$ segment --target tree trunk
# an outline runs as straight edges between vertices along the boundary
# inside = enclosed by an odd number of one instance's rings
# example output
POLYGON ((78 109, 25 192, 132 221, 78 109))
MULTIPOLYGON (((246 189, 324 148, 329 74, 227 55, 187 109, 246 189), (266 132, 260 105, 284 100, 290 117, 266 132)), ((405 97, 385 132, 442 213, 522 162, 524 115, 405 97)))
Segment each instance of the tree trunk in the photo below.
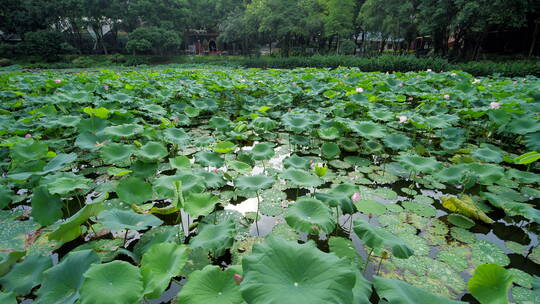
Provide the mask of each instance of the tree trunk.
POLYGON ((535 28, 534 30, 532 39, 528 55, 528 57, 531 57, 533 55, 536 43, 539 30, 539 22, 535 22, 535 28))

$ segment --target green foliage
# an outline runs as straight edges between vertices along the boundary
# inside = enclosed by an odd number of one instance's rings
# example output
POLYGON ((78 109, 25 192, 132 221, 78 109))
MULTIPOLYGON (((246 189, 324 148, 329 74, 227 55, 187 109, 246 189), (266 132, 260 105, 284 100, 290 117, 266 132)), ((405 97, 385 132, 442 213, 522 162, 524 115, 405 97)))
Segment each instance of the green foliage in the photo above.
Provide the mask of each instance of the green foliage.
POLYGON ((129 34, 129 39, 126 46, 126 50, 133 53, 158 53, 162 55, 165 53, 173 52, 177 50, 181 44, 182 41, 179 35, 174 31, 151 26, 149 27, 139 27, 129 34))

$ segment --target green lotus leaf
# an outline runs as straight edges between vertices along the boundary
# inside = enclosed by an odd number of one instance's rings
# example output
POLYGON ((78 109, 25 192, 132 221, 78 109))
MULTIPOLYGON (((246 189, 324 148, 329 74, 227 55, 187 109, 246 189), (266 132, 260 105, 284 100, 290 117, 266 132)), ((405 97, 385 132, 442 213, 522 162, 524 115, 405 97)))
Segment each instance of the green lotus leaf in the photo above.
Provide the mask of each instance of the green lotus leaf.
POLYGON ((540 183, 540 174, 532 173, 533 172, 522 171, 514 169, 509 169, 507 172, 507 176, 514 179, 519 182, 527 184, 540 183))
POLYGON ((443 207, 453 212, 459 213, 468 217, 480 220, 484 222, 489 224, 495 222, 490 218, 477 206, 474 203, 470 197, 464 194, 460 199, 456 197, 443 196, 440 198, 442 203, 443 207))
POLYGON ((318 129, 317 132, 318 134, 321 139, 326 140, 332 140, 336 139, 340 137, 340 133, 338 129, 334 127, 328 127, 330 128, 318 129))
POLYGON ((191 106, 187 106, 184 108, 184 112, 188 117, 193 118, 199 116, 200 112, 201 111, 197 108, 191 106))
POLYGON ((350 214, 356 212, 356 208, 353 204, 351 199, 351 195, 346 194, 348 193, 339 192, 339 190, 332 190, 326 193, 319 192, 315 193, 315 197, 322 202, 331 207, 339 206, 343 213, 350 214))
POLYGON ((8 293, 0 292, 0 303, 9 304, 17 304, 17 300, 15 294, 13 293, 8 293))
POLYGON ((39 304, 73 304, 79 297, 79 289, 83 282, 83 274, 89 269, 92 264, 101 262, 98 254, 91 250, 82 250, 80 251, 73 251, 63 258, 61 262, 45 271, 43 275, 42 285, 37 292, 38 297, 34 303, 39 304))
POLYGON ((391 248, 393 256, 402 259, 406 259, 413 255, 414 251, 406 245, 406 243, 398 237, 389 232, 383 228, 374 226, 364 220, 359 218, 354 221, 354 231, 363 242, 368 246, 374 249, 377 249, 385 247, 391 248))
MULTIPOLYGON (((327 303, 346 304, 353 303, 353 290, 356 280, 356 274, 349 261, 345 259, 340 259, 333 254, 324 253, 316 248, 315 244, 311 241, 301 245, 296 242, 287 241, 270 235, 263 243, 253 245, 252 253, 244 257, 242 263, 244 274, 244 279, 240 286, 243 297, 247 303, 266 303, 270 304, 287 303, 305 304, 320 303, 327 303)), ((366 294, 371 292, 365 289, 366 294)))
POLYGON ((233 244, 236 231, 236 226, 234 221, 230 219, 217 224, 206 224, 199 227, 199 230, 197 235, 190 240, 190 248, 202 248, 203 250, 212 252, 214 257, 218 257, 222 255, 226 249, 230 248, 233 244))
POLYGON ((311 129, 312 125, 312 121, 309 119, 307 115, 303 114, 289 114, 282 117, 282 119, 283 123, 287 130, 289 130, 295 133, 301 133, 306 131, 307 130, 311 129))
POLYGON ((36 160, 42 158, 46 156, 48 151, 48 145, 45 143, 31 139, 25 140, 17 143, 11 147, 10 152, 12 159, 20 162, 36 160))
POLYGON ((63 206, 60 196, 56 195, 51 195, 48 191, 45 186, 41 186, 33 189, 32 200, 32 210, 31 214, 36 221, 42 225, 45 226, 51 225, 63 216, 62 208, 63 206))
POLYGON ((311 234, 319 234, 320 232, 329 233, 334 229, 336 224, 331 213, 329 208, 325 206, 322 202, 316 199, 304 197, 297 200, 288 210, 285 216, 285 219, 288 225, 300 231, 311 234))
POLYGON ((12 202, 13 196, 13 195, 9 188, 4 185, 1 185, 0 192, 0 209, 2 209, 8 206, 12 202))
POLYGON ((235 180, 235 186, 242 190, 246 190, 255 191, 267 189, 271 187, 274 184, 275 180, 274 178, 264 175, 256 175, 252 176, 246 176, 240 177, 235 180))
POLYGON ((437 213, 437 211, 434 207, 416 202, 410 201, 405 201, 401 203, 402 207, 406 210, 421 216, 428 217, 435 217, 437 213))
POLYGON ((318 177, 306 171, 297 169, 288 169, 282 172, 282 177, 290 181, 294 184, 301 187, 316 187, 322 184, 322 180, 318 177))
POLYGON ((385 127, 379 124, 371 122, 356 122, 349 124, 350 129, 354 131, 360 135, 361 136, 367 138, 380 138, 385 136, 386 135, 386 131, 385 127))
POLYGON ((140 214, 130 210, 109 209, 101 212, 98 217, 99 221, 109 230, 120 230, 124 229, 135 230, 144 230, 150 227, 160 226, 163 222, 158 218, 153 215, 149 214, 140 214))
POLYGON ((436 179, 442 182, 445 182, 455 184, 461 183, 464 179, 465 177, 468 173, 468 166, 464 164, 460 164, 458 165, 454 165, 443 169, 435 173, 434 175, 436 179))
POLYGON ((91 180, 83 177, 72 174, 56 178, 46 184, 47 188, 50 194, 57 194, 64 195, 76 190, 81 189, 88 189, 90 188, 88 184, 92 181, 91 180))
POLYGON ((101 133, 96 134, 89 132, 82 132, 77 138, 75 142, 75 146, 85 150, 89 150, 94 151, 100 149, 103 145, 105 143, 110 139, 109 136, 107 136, 101 133))
POLYGON ((475 224, 475 222, 467 217, 464 216, 460 214, 450 214, 448 217, 448 221, 454 225, 461 228, 468 229, 472 228, 475 224))
POLYGON ((508 271, 511 275, 513 278, 513 282, 518 285, 528 288, 532 288, 533 280, 534 280, 533 276, 526 272, 515 268, 510 268, 512 269, 508 269, 508 271))
POLYGON ((135 149, 135 146, 131 145, 122 144, 116 143, 109 143, 104 146, 100 151, 101 158, 103 159, 105 163, 112 164, 117 164, 129 160, 135 149))
POLYGON ((166 148, 163 144, 156 142, 149 142, 144 145, 138 150, 136 151, 136 155, 144 160, 153 161, 157 161, 164 158, 164 157, 168 155, 168 152, 166 148))
POLYGON ((258 143, 253 147, 251 151, 250 150, 253 159, 257 161, 268 160, 272 158, 275 154, 273 146, 273 144, 269 143, 258 143))
POLYGON ((233 152, 236 147, 236 146, 233 142, 227 141, 223 141, 216 143, 214 146, 213 151, 221 154, 225 154, 231 152, 232 150, 233 152))
POLYGON ((121 200, 127 203, 139 205, 143 203, 152 199, 152 186, 148 183, 141 179, 137 177, 127 177, 129 178, 122 179, 116 188, 116 192, 121 200))
POLYGON ((210 189, 213 188, 220 188, 224 186, 227 182, 223 177, 223 173, 221 172, 210 172, 202 170, 198 170, 194 172, 196 175, 201 177, 204 181, 205 186, 210 189))
MULTIPOLYGON (((175 175, 168 176, 161 176, 153 181, 153 190, 155 194, 155 199, 174 199, 178 194, 179 189, 182 185, 181 184, 180 177, 175 175)), ((176 202, 172 205, 177 205, 178 202, 176 202)))
POLYGON ((25 257, 23 261, 14 265, 9 272, 0 278, 0 283, 5 290, 13 292, 18 295, 24 295, 29 294, 33 287, 39 285, 43 276, 43 272, 52 266, 52 259, 48 256, 43 256, 36 254, 25 257))
POLYGON ((164 137, 163 137, 166 142, 173 144, 180 145, 185 144, 188 140, 189 142, 189 136, 183 129, 177 128, 168 128, 163 131, 163 133, 164 137))
POLYGON ((267 117, 259 117, 255 119, 252 122, 253 127, 260 130, 271 131, 275 129, 278 125, 279 124, 275 121, 267 117))
POLYGON ((77 159, 77 155, 76 153, 64 154, 62 153, 57 155, 57 156, 50 160, 40 173, 40 175, 42 175, 60 170, 68 164, 69 164, 73 162, 77 159))
POLYGON ((330 251, 340 258, 346 259, 354 266, 360 269, 364 267, 363 262, 361 257, 359 256, 353 243, 350 239, 339 237, 333 236, 329 238, 328 243, 330 251))
POLYGON ((76 127, 79 123, 81 121, 81 117, 77 116, 63 116, 59 118, 54 122, 61 126, 66 127, 76 127))
POLYGON ((354 204, 359 211, 365 214, 380 215, 384 214, 387 210, 384 204, 378 202, 374 200, 359 200, 355 202, 354 203, 354 204))
POLYGON ((517 157, 513 160, 514 163, 520 165, 527 165, 535 162, 540 159, 540 153, 536 152, 537 151, 533 151, 521 155, 517 157))
POLYGON ((359 146, 354 140, 346 138, 340 138, 338 141, 338 145, 346 151, 351 152, 353 152, 358 151, 359 147, 359 146))
POLYGON ((475 298, 482 303, 504 304, 508 304, 508 292, 513 282, 513 278, 509 271, 499 265, 493 264, 485 264, 477 267, 473 275, 468 282, 468 289, 475 298))
POLYGON ((367 140, 362 143, 363 148, 367 151, 366 152, 373 154, 376 154, 382 151, 384 147, 383 146, 382 144, 375 140, 367 140))
POLYGON ((441 165, 435 158, 431 157, 424 157, 413 155, 403 154, 397 157, 398 162, 405 168, 412 171, 426 173, 432 173, 438 170, 441 165))
POLYGON ((226 130, 230 128, 231 122, 231 121, 223 117, 213 116, 209 121, 209 125, 214 128, 218 130, 226 130))
POLYGON ((207 216, 213 210, 215 205, 219 202, 219 197, 213 195, 209 193, 191 193, 185 198, 184 205, 184 210, 193 217, 196 218, 200 216, 207 216))
POLYGON ((186 174, 176 175, 180 178, 182 191, 186 196, 189 193, 199 193, 204 191, 205 187, 204 179, 201 176, 190 173, 184 173, 186 174))
POLYGON ((335 158, 339 156, 341 152, 341 151, 338 145, 334 143, 330 142, 325 142, 321 147, 321 153, 324 158, 329 159, 335 158))
POLYGON ((386 109, 384 110, 373 110, 368 112, 368 115, 375 120, 388 121, 394 119, 394 113, 391 113, 393 112, 386 109))
POLYGON ((510 264, 510 259, 505 253, 499 246, 485 240, 481 239, 476 239, 470 246, 472 251, 472 255, 471 264, 474 266, 478 266, 482 264, 497 264, 501 266, 506 266, 510 264))
POLYGON ((75 214, 62 223, 58 228, 48 235, 49 240, 56 240, 62 242, 68 242, 77 238, 82 234, 82 230, 80 226, 84 223, 91 217, 96 216, 105 209, 103 202, 107 197, 108 199, 108 194, 104 194, 93 202, 89 204, 87 204, 75 214))
POLYGON ((209 265, 201 270, 195 271, 189 275, 187 283, 183 287, 178 296, 179 303, 186 304, 197 304, 201 303, 210 304, 239 304, 244 302, 240 292, 240 288, 234 278, 238 272, 231 268, 227 268, 224 272, 217 266, 209 265))
POLYGON ((530 133, 525 135, 525 143, 528 149, 534 151, 540 151, 540 132, 536 132, 534 133, 530 133))
POLYGON ((219 153, 204 151, 200 151, 195 154, 195 158, 197 162, 198 163, 205 167, 214 167, 218 168, 223 166, 224 164, 224 159, 220 157, 219 153))
POLYGON ((398 280, 374 276, 373 281, 375 288, 380 297, 389 301, 389 303, 396 304, 408 304, 427 303, 450 304, 463 304, 467 302, 457 301, 441 297, 428 292, 423 289, 410 285, 405 282, 398 280))
POLYGON ((187 247, 184 245, 180 245, 173 243, 156 243, 147 250, 142 257, 140 270, 144 287, 144 294, 146 298, 152 299, 157 298, 162 295, 162 294, 169 285, 170 281, 173 277, 179 276, 188 259, 187 247))
POLYGON ((181 227, 164 225, 162 226, 156 227, 144 233, 140 239, 135 245, 133 249, 133 253, 140 259, 146 251, 154 245, 160 243, 169 243, 178 242, 183 243, 184 235, 181 227))
POLYGON ((405 150, 411 147, 411 143, 410 138, 402 134, 389 134, 389 135, 384 136, 383 141, 388 148, 395 150, 405 150))
POLYGON ((132 137, 136 135, 141 134, 144 130, 144 129, 141 125, 133 124, 125 124, 121 125, 106 127, 103 131, 104 134, 117 137, 126 138, 132 137))
POLYGON ((481 196, 485 198, 494 206, 502 209, 508 214, 513 216, 520 215, 530 220, 535 222, 540 223, 540 210, 534 208, 534 206, 524 203, 515 202, 502 195, 498 195, 488 192, 482 192, 481 196))
POLYGON ((191 167, 191 163, 189 158, 186 156, 178 156, 174 158, 170 158, 169 161, 170 165, 175 169, 184 169, 189 168, 191 167))
POLYGON ((285 169, 287 169, 291 168, 296 169, 305 169, 305 170, 309 169, 310 165, 310 163, 308 159, 299 156, 295 154, 294 154, 289 157, 285 159, 284 158, 283 165, 285 169))
POLYGON ((540 123, 538 119, 526 117, 515 119, 509 124, 508 123, 507 129, 511 132, 515 134, 521 135, 540 131, 540 123))
POLYGON ((239 173, 246 174, 250 174, 248 173, 252 172, 252 167, 248 164, 244 162, 238 161, 231 161, 227 163, 229 169, 231 169, 239 173))
POLYGON ((494 163, 498 163, 502 162, 503 159, 502 154, 498 151, 485 147, 483 148, 477 149, 473 151, 472 156, 473 156, 477 159, 482 161, 494 163))
POLYGON ((109 303, 122 304, 128 304, 139 303, 142 299, 144 290, 143 285, 142 276, 138 268, 124 261, 115 261, 105 264, 92 264, 86 273, 84 273, 84 281, 80 290, 80 300, 81 304, 109 303))

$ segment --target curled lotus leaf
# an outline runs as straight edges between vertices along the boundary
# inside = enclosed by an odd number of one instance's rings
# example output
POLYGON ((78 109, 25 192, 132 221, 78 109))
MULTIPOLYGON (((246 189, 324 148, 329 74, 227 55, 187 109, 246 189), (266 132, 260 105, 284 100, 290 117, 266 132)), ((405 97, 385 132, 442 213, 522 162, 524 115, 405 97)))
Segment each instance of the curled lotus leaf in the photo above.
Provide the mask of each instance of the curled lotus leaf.
POLYGON ((470 197, 464 194, 461 198, 446 196, 442 196, 441 200, 443 207, 453 212, 455 212, 474 219, 477 219, 489 224, 495 222, 490 218, 477 206, 474 203, 470 197))
POLYGON ((390 247, 394 256, 401 259, 406 259, 413 255, 414 251, 401 239, 388 231, 386 229, 374 226, 364 220, 359 218, 354 221, 354 231, 363 242, 368 246, 374 249, 379 249, 385 247, 390 247))

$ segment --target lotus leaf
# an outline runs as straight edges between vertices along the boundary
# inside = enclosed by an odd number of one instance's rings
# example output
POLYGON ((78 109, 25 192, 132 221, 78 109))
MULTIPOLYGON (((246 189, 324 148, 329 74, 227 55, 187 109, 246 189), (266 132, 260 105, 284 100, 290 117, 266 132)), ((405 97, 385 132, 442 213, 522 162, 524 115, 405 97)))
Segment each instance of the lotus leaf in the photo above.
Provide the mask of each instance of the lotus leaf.
POLYGON ((168 128, 163 131, 164 139, 164 140, 169 143, 179 145, 185 144, 189 140, 189 136, 183 129, 179 128, 168 128))
POLYGON ((347 304, 353 301, 353 289, 356 279, 356 275, 348 260, 340 259, 333 254, 324 253, 318 250, 312 242, 302 245, 271 236, 262 243, 254 245, 252 253, 244 257, 242 263, 244 274, 244 279, 240 286, 243 298, 249 303, 266 303, 271 304, 286 303, 309 304, 326 303, 347 304))
POLYGON ((135 230, 144 230, 150 227, 160 226, 163 222, 158 218, 153 215, 149 214, 140 214, 130 210, 109 209, 109 210, 102 211, 99 215, 99 220, 107 229, 112 230, 120 230, 124 229, 135 230))
POLYGON ((507 295, 513 281, 513 277, 507 270, 500 266, 495 264, 485 264, 477 267, 473 275, 468 283, 468 289, 475 298, 482 303, 504 304, 508 303, 507 295))
POLYGON ((136 151, 136 155, 144 160, 151 161, 157 161, 164 158, 168 153, 166 148, 163 144, 156 142, 149 142, 144 145, 138 150, 136 151))
POLYGON ((92 264, 88 270, 84 274, 84 279, 80 291, 80 300, 81 304, 93 304, 97 303, 110 304, 128 304, 137 303, 142 300, 144 288, 141 274, 138 268, 124 261, 115 261, 105 264, 92 264))
POLYGON ((385 205, 374 200, 359 200, 355 202, 354 203, 355 207, 361 212, 365 214, 377 215, 381 215, 385 213, 386 209, 385 205))
POLYGON ((47 188, 50 194, 57 194, 64 195, 76 190, 81 189, 85 190, 90 188, 88 184, 92 181, 91 180, 78 175, 70 174, 72 175, 61 176, 47 183, 47 188))
POLYGON ((354 231, 363 242, 368 246, 374 249, 378 249, 384 246, 390 247, 394 256, 405 260, 414 254, 413 250, 407 246, 403 240, 382 228, 374 226, 362 219, 356 219, 354 222, 354 231))
POLYGON ((290 181, 294 184, 300 187, 316 187, 322 184, 322 180, 318 177, 310 173, 303 170, 297 169, 288 169, 282 172, 282 177, 290 181))
POLYGON ((43 272, 52 266, 52 261, 50 257, 35 254, 26 257, 23 261, 14 265, 9 272, 0 278, 0 283, 5 290, 13 292, 18 295, 24 295, 29 294, 33 287, 39 285, 43 276, 43 272))
POLYGON ((42 284, 37 293, 38 297, 34 303, 39 304, 73 304, 79 297, 79 289, 83 282, 83 274, 89 269, 91 265, 100 262, 99 256, 92 250, 83 250, 79 251, 73 251, 63 258, 61 262, 45 271, 43 274, 43 279, 42 284))
POLYGON ((96 216, 105 209, 103 202, 108 196, 107 194, 100 197, 102 198, 93 202, 94 203, 87 204, 75 214, 58 226, 53 232, 48 235, 48 240, 55 240, 63 242, 68 242, 73 240, 80 236, 82 233, 81 225, 87 221, 91 217, 96 216))
POLYGON ((285 219, 288 225, 298 230, 306 233, 315 234, 322 232, 329 233, 334 229, 336 223, 333 221, 330 210, 320 201, 316 199, 304 197, 297 200, 295 204, 289 207, 287 214, 285 215, 285 219))
POLYGON ((287 169, 291 168, 296 169, 309 169, 310 165, 310 163, 308 159, 299 156, 295 154, 293 154, 293 155, 285 159, 284 158, 283 165, 285 169, 287 169))
POLYGON ((333 127, 328 127, 330 128, 318 129, 318 131, 317 131, 320 138, 324 140, 333 140, 339 138, 340 134, 339 130, 337 128, 333 127))
POLYGON ((198 163, 206 167, 214 167, 218 168, 223 166, 224 164, 224 159, 220 157, 218 153, 205 151, 201 151, 197 153, 196 152, 195 158, 198 163))
POLYGON ((116 192, 121 200, 127 203, 139 205, 143 203, 152 199, 152 186, 148 183, 141 179, 137 177, 127 177, 129 178, 122 179, 116 188, 116 192))
POLYGON ((140 259, 146 251, 154 245, 154 244, 163 243, 183 242, 184 236, 182 229, 182 227, 172 226, 168 226, 164 225, 162 226, 156 227, 144 233, 140 239, 135 245, 133 249, 133 253, 140 259))
POLYGON ((221 256, 226 249, 230 248, 233 244, 234 238, 236 231, 236 227, 235 222, 231 219, 229 219, 217 224, 206 224, 199 227, 198 234, 190 240, 191 248, 201 248, 207 251, 211 251, 215 257, 221 256))
POLYGON ((380 138, 385 136, 386 132, 385 128, 381 125, 376 123, 370 122, 354 122, 349 125, 350 128, 361 136, 367 138, 380 138))
POLYGON ((405 150, 411 147, 411 145, 410 138, 402 134, 389 134, 384 137, 383 141, 387 147, 388 147, 394 150, 405 150))
POLYGON ((37 222, 44 226, 52 224, 63 216, 62 207, 63 205, 60 196, 56 195, 51 195, 45 187, 41 186, 40 187, 34 188, 32 196, 32 212, 31 214, 37 222))
POLYGON ((213 151, 219 153, 223 154, 228 153, 232 151, 236 148, 236 146, 233 142, 227 141, 222 141, 215 144, 214 147, 213 151))
POLYGON ((157 298, 162 294, 169 285, 171 278, 179 276, 188 258, 188 253, 185 245, 180 245, 173 243, 156 243, 149 248, 143 255, 141 261, 141 266, 140 270, 144 287, 144 291, 145 297, 150 299, 157 298))
POLYGON ((143 132, 144 128, 142 126, 135 124, 124 124, 122 125, 106 127, 103 131, 104 134, 117 137, 127 138, 132 137, 139 134, 143 132))
POLYGON ((523 117, 523 118, 514 119, 508 126, 508 130, 511 132, 515 134, 521 135, 540 131, 540 124, 537 119, 527 117, 523 117))
POLYGON ((207 216, 213 210, 215 205, 219 202, 219 197, 211 195, 210 193, 192 193, 185 198, 184 207, 185 211, 193 217, 196 218, 200 216, 207 216))
POLYGON ((255 175, 249 176, 239 177, 235 182, 236 187, 242 190, 246 190, 255 191, 263 190, 269 188, 274 184, 275 180, 271 177, 264 175, 255 175))
POLYGON ((423 157, 415 155, 409 155, 403 154, 399 156, 398 155, 397 159, 401 165, 405 168, 411 171, 427 173, 432 173, 438 170, 441 164, 435 159, 431 157, 423 157))
POLYGON ((341 152, 338 145, 334 143, 330 142, 325 142, 321 147, 321 153, 324 158, 329 159, 335 158, 339 156, 341 152))
POLYGON ((466 302, 456 301, 434 295, 422 289, 408 284, 402 281, 374 276, 373 283, 377 292, 381 297, 386 299, 393 304, 405 304, 428 303, 455 304, 466 302))
POLYGON ((269 160, 270 159, 274 156, 275 152, 274 151, 273 144, 269 143, 257 143, 253 148, 250 152, 251 152, 252 156, 253 159, 257 161, 269 160))
POLYGON ((243 302, 243 299, 240 293, 240 288, 234 279, 234 275, 238 273, 238 272, 231 268, 223 271, 217 266, 209 265, 204 268, 191 273, 186 284, 182 289, 178 296, 179 303, 192 304, 204 303, 211 304, 239 304, 243 302))
POLYGON ((443 207, 453 212, 456 212, 471 218, 480 220, 486 223, 493 223, 494 221, 490 218, 479 208, 474 203, 470 197, 464 194, 461 198, 445 196, 441 197, 441 200, 443 207))
POLYGON ((475 224, 473 220, 460 214, 450 214, 448 217, 448 221, 454 225, 458 227, 460 227, 466 229, 472 228, 475 224))
POLYGON ((106 163, 113 164, 117 164, 128 160, 133 153, 135 149, 134 145, 130 145, 115 143, 106 144, 101 150, 100 154, 103 159, 106 163))

